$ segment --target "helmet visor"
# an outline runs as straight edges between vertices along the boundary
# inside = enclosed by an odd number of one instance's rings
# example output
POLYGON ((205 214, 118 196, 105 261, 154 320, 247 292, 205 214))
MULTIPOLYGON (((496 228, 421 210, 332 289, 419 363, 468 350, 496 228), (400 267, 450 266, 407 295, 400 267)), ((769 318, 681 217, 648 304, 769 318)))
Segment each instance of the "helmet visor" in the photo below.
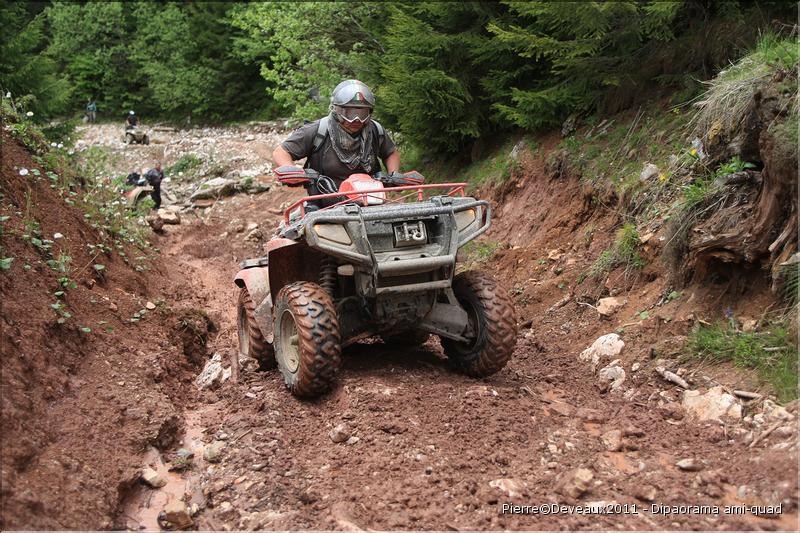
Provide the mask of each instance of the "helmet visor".
POLYGON ((367 107, 344 107, 338 106, 337 113, 342 119, 349 123, 359 122, 364 123, 370 118, 372 110, 367 107))

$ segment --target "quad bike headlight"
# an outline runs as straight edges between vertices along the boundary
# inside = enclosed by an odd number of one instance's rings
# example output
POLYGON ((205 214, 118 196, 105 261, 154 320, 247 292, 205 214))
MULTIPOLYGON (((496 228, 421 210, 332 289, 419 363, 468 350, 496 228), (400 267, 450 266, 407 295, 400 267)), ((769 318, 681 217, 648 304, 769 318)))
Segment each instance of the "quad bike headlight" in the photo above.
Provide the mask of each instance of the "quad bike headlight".
POLYGON ((314 225, 314 230, 320 238, 339 244, 347 246, 352 244, 352 240, 343 225, 337 224, 321 223, 314 225))
POLYGON ((461 233, 470 226, 476 219, 476 213, 475 209, 468 209, 455 213, 455 217, 457 228, 461 233))

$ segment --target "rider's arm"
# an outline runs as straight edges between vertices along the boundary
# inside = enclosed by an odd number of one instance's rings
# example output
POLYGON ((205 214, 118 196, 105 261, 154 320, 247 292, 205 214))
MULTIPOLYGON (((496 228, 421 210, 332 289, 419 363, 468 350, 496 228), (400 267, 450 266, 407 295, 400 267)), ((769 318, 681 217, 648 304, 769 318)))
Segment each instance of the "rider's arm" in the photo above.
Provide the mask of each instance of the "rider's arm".
POLYGON ((386 170, 390 173, 399 171, 400 167, 400 155, 398 150, 394 150, 389 156, 384 159, 384 163, 386 167, 386 170))
POLYGON ((293 164, 293 159, 290 153, 281 146, 275 148, 272 154, 275 165, 277 167, 293 164))

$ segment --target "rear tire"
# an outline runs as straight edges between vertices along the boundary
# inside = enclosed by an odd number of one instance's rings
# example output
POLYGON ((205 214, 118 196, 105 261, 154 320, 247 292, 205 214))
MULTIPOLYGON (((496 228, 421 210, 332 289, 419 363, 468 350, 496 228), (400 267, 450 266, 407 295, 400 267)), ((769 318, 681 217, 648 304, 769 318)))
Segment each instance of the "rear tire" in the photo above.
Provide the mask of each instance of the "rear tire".
POLYGON ((474 377, 484 377, 495 373, 503 368, 511 357, 516 343, 517 330, 514 305, 507 292, 490 276, 480 271, 468 271, 457 275, 453 282, 453 290, 457 299, 468 314, 470 323, 476 334, 475 340, 468 343, 442 338, 442 346, 451 363, 461 372, 474 377))
POLYGON ((295 282, 282 288, 277 295, 274 313, 274 347, 277 364, 290 391, 297 397, 311 397, 316 396, 328 390, 334 382, 341 360, 340 330, 334 304, 330 296, 320 285, 310 282, 295 282))
POLYGON ((254 317, 255 306, 247 288, 241 288, 239 293, 237 319, 239 344, 239 352, 246 357, 252 357, 259 363, 259 367, 263 370, 275 368, 276 364, 273 346, 265 340, 263 334, 257 324, 254 317))
POLYGON ((145 136, 143 140, 143 144, 145 145, 149 145, 150 141, 148 136, 145 136))

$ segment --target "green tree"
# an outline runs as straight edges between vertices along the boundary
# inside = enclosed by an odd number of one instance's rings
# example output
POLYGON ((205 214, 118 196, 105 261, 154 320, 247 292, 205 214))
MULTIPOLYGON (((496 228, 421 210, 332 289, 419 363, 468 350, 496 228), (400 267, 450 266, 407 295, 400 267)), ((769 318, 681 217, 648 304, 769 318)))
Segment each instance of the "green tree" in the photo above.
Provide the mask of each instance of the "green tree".
POLYGON ((45 18, 34 6, 20 2, 1 2, 0 7, 0 26, 3 30, 0 34, 0 88, 4 92, 10 92, 17 102, 34 111, 37 117, 46 116, 65 111, 70 95, 70 82, 56 75, 56 65, 48 56, 41 54, 46 45, 45 18))
POLYGON ((392 9, 386 39, 386 51, 381 60, 381 83, 377 91, 391 118, 390 125, 394 125, 412 142, 431 151, 453 153, 465 148, 470 142, 504 126, 491 117, 491 105, 505 90, 502 81, 507 83, 528 72, 527 67, 516 64, 516 58, 503 42, 494 42, 485 28, 490 21, 505 14, 504 8, 492 2, 466 2, 456 3, 423 2, 399 4, 392 9))
POLYGON ((331 91, 342 79, 364 77, 369 81, 369 68, 377 63, 374 58, 380 53, 379 29, 386 8, 385 4, 370 2, 269 2, 248 4, 235 12, 232 17, 233 24, 245 33, 236 40, 238 56, 242 59, 261 62, 261 73, 267 82, 267 91, 277 103, 295 117, 316 118, 326 112, 331 91))
POLYGON ((125 108, 136 106, 147 99, 143 92, 144 84, 131 74, 136 70, 129 54, 129 36, 132 26, 131 5, 121 2, 94 2, 82 4, 67 2, 55 2, 45 11, 49 23, 51 36, 46 53, 57 62, 59 72, 63 74, 72 86, 77 106, 92 98, 97 100, 101 113, 122 115, 125 108))
POLYGON ((201 55, 198 42, 191 31, 188 17, 178 4, 173 3, 159 4, 142 2, 135 5, 133 14, 137 30, 132 37, 129 56, 136 62, 136 75, 142 77, 157 108, 171 116, 208 112, 208 97, 215 82, 214 71, 197 60, 201 55))

